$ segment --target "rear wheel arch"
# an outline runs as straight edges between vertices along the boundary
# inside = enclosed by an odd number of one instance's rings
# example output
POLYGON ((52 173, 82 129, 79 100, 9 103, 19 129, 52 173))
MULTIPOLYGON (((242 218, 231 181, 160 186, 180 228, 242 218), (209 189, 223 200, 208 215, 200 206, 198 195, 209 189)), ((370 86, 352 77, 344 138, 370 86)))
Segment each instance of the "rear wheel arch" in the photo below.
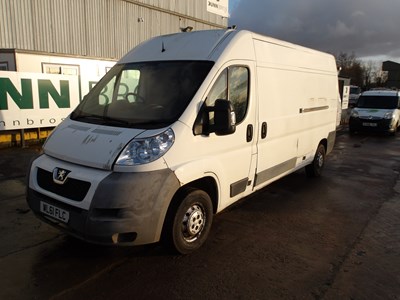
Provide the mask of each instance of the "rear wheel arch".
POLYGON ((306 166, 305 167, 306 175, 309 177, 319 177, 322 175, 322 171, 325 164, 326 155, 327 151, 327 141, 328 140, 324 139, 319 143, 313 159, 312 163, 306 166))

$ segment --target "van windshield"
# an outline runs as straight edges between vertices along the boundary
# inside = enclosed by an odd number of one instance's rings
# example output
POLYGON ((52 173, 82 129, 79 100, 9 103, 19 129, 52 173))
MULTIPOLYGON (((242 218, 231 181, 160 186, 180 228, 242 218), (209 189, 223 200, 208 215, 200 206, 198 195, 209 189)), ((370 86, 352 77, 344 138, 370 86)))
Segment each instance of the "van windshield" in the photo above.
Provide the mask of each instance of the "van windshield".
POLYGON ((147 62, 127 64, 120 64, 113 67, 84 98, 71 115, 71 119, 91 123, 113 126, 149 129, 165 127, 174 122, 179 118, 188 105, 212 67, 214 62, 206 61, 165 61, 161 62, 147 62))
POLYGON ((358 101, 357 107, 362 108, 367 108, 386 109, 396 109, 398 106, 398 102, 399 100, 397 96, 361 96, 358 101))

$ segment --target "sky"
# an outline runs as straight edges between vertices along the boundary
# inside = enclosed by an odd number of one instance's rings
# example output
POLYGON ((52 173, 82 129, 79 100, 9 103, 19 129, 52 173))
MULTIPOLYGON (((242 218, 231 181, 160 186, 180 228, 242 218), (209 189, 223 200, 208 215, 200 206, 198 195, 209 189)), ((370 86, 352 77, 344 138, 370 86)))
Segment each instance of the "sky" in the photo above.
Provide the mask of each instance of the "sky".
POLYGON ((400 0, 259 0, 229 0, 229 6, 230 16, 229 25, 236 25, 238 29, 245 29, 297 44, 334 54, 344 53, 351 54, 364 61, 379 61, 390 60, 400 63, 400 0))

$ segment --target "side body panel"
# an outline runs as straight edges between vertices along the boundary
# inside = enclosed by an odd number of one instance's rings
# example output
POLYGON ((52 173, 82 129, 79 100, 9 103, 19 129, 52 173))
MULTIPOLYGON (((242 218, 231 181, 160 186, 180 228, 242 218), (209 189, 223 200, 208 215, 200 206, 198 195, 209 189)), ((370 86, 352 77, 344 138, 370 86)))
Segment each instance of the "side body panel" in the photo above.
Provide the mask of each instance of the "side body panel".
MULTIPOLYGON (((338 87, 335 61, 330 55, 293 45, 272 43, 255 37, 254 44, 257 61, 257 90, 259 105, 259 127, 264 127, 266 132, 265 138, 260 137, 258 144, 258 151, 257 178, 255 184, 257 189, 282 176, 308 164, 313 160, 316 149, 322 140, 326 140, 334 133, 336 125, 338 98, 338 87)), ((331 150, 332 145, 328 145, 327 150, 331 150)))
POLYGON ((167 164, 175 173, 182 186, 196 180, 209 176, 214 178, 218 185, 219 194, 218 197, 218 206, 215 211, 220 211, 229 205, 252 192, 252 184, 254 181, 257 153, 256 152, 256 112, 257 106, 255 90, 255 65, 253 61, 231 60, 220 67, 211 81, 207 83, 208 87, 201 98, 205 100, 209 91, 212 87, 219 75, 226 67, 239 65, 247 67, 250 72, 250 86, 249 103, 246 115, 243 121, 239 124, 237 124, 235 133, 224 136, 219 136, 214 133, 207 135, 194 135, 192 130, 195 119, 194 117, 191 126, 174 125, 174 130, 179 138, 176 139, 173 149, 165 155, 165 160, 167 164), (247 130, 250 125, 253 129, 253 133, 250 141, 247 140, 247 130))

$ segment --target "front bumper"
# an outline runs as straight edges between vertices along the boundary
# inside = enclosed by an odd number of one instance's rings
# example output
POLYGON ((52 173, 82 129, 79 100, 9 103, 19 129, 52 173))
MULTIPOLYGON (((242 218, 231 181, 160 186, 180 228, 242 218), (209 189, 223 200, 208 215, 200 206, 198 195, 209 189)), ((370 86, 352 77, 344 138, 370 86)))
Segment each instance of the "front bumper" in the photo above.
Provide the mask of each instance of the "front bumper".
POLYGON ((349 130, 352 131, 359 131, 380 132, 394 132, 395 130, 395 122, 391 119, 373 118, 375 119, 359 118, 350 117, 349 124, 349 130))
MULTIPOLYGON (((86 180, 92 184, 83 200, 72 200, 56 194, 59 190, 48 188, 52 183, 38 185, 38 170, 42 166, 34 161, 30 171, 29 186, 27 190, 27 202, 32 211, 43 221, 69 234, 89 242, 103 244, 138 245, 156 242, 160 239, 163 224, 168 207, 173 196, 180 186, 175 174, 168 169, 149 172, 127 173, 105 172, 100 170, 88 169, 88 173, 99 172, 103 178, 97 182, 88 176, 86 180), (69 212, 69 221, 65 223, 42 213, 40 209, 40 202, 46 203, 69 212)), ((81 181, 85 168, 70 164, 66 167, 72 172, 69 176, 73 177, 75 173, 79 174, 81 181)))

